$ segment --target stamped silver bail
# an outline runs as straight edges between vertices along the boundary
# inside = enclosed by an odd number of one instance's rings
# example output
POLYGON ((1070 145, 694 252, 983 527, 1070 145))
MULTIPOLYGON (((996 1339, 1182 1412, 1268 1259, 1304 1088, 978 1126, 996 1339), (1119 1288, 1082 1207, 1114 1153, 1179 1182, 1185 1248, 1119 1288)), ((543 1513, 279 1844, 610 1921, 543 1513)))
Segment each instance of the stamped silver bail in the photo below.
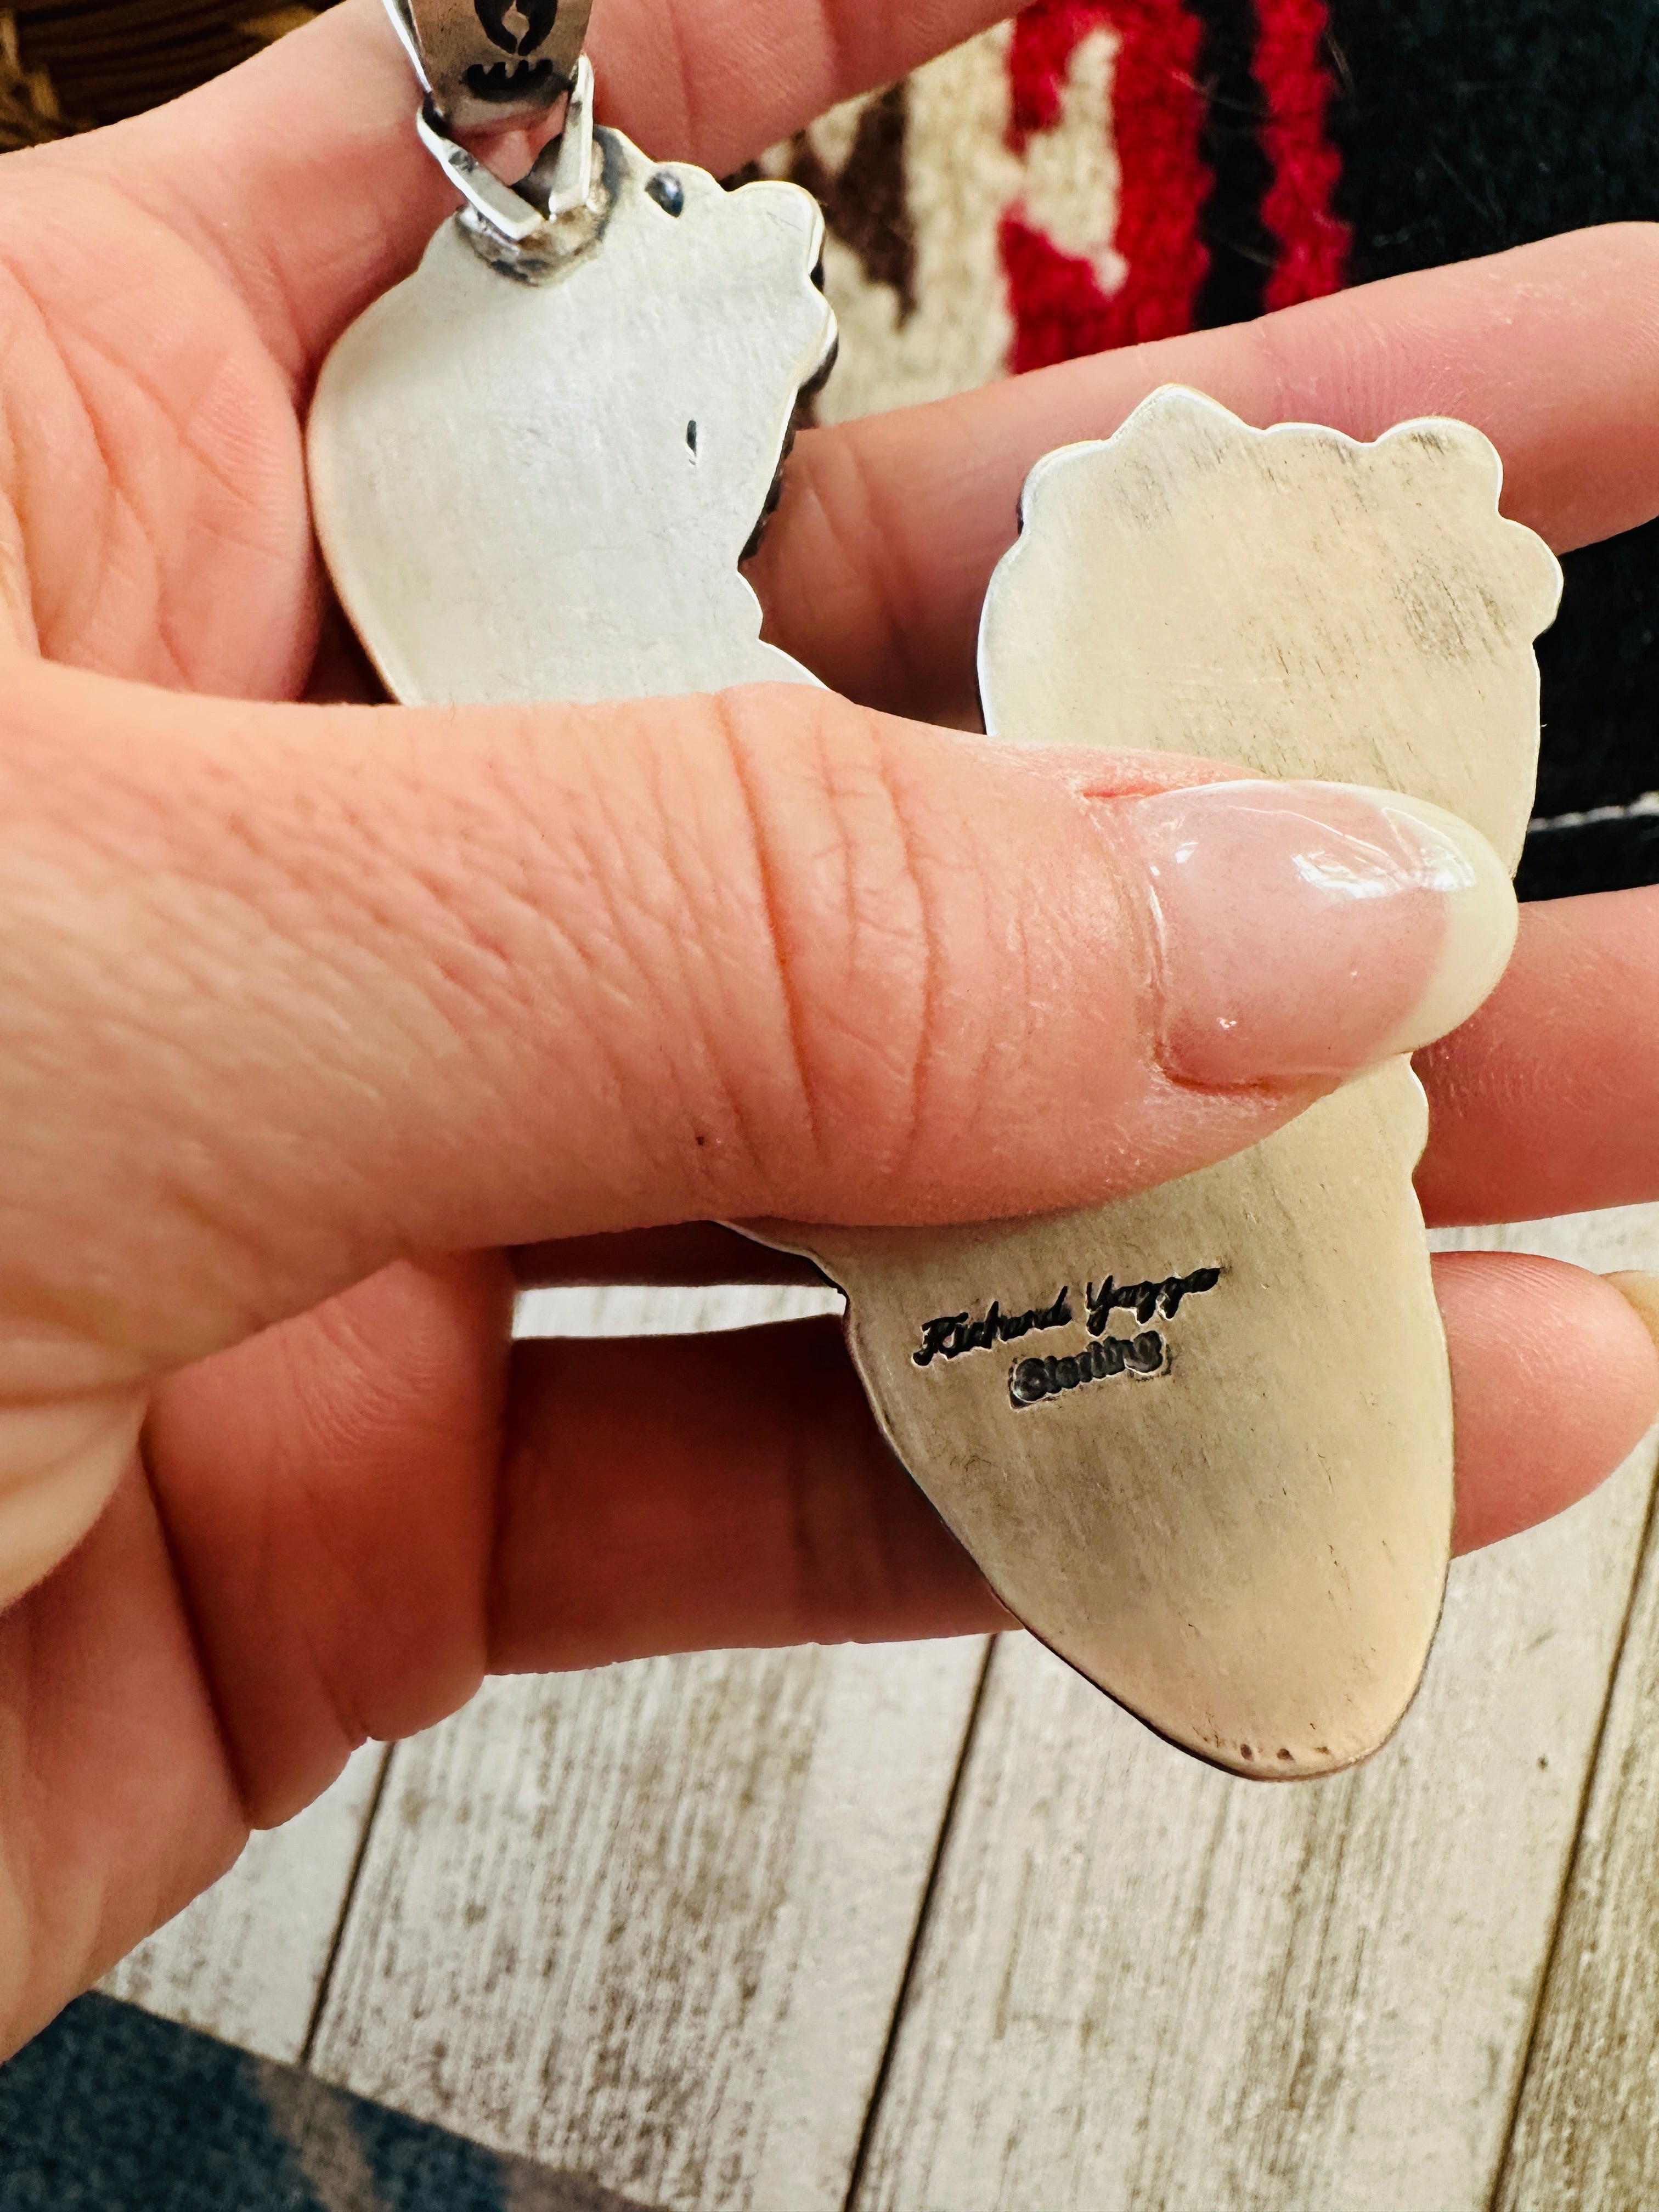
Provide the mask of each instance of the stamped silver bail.
POLYGON ((486 132, 535 122, 575 88, 577 71, 592 11, 592 0, 386 0, 389 12, 438 118, 453 131, 486 132))
POLYGON ((547 222, 584 204, 592 162, 592 70, 583 52, 593 0, 384 0, 394 28, 410 58, 425 96, 416 125, 422 143, 483 222, 513 244, 523 244, 547 222), (538 125, 568 95, 565 131, 516 189, 504 185, 456 139, 456 132, 491 133, 538 125))

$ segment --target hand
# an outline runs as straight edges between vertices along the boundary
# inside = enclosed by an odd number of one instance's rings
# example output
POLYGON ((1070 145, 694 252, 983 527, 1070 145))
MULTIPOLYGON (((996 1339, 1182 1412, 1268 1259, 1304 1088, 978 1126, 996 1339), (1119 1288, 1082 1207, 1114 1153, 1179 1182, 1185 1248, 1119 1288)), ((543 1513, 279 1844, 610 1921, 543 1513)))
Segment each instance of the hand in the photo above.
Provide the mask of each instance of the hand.
MULTIPOLYGON (((929 1634, 994 1625, 994 1601, 880 1444, 832 1328, 656 1348, 647 1389, 629 1346, 507 1345, 514 1280, 766 1267, 752 1247, 677 1224, 764 1214, 855 1221, 960 1220, 1089 1201, 1247 1146, 1376 1053, 1421 1000, 1444 922, 1421 890, 1376 902, 1370 983, 1340 998, 1343 1066, 1318 1059, 1333 1008, 1313 930, 1275 949, 1278 1006, 1319 1000, 1310 1018, 1247 1025, 1226 1085, 1172 1084, 1165 1043, 1193 1009, 1146 969, 1143 793, 1217 780, 1210 763, 1010 757, 898 718, 964 719, 979 604, 1029 464, 1056 443, 1106 433, 1158 381, 1195 382, 1253 420, 1324 419, 1363 436, 1427 410, 1473 419, 1506 456, 1512 511, 1563 546, 1635 524, 1659 508, 1654 237, 1593 234, 804 441, 760 574, 775 635, 846 696, 770 693, 629 708, 434 714, 282 703, 313 691, 325 596, 307 526, 299 423, 315 366, 343 324, 411 264, 450 204, 411 133, 412 91, 374 0, 354 0, 240 72, 156 117, 0 166, 0 567, 8 606, 0 881, 0 2023, 15 2042, 332 1777, 358 1740, 404 1735, 454 1710, 489 1668, 562 1668, 701 1644, 929 1634), (1029 896, 1034 868, 1094 975, 1090 999, 1066 990, 1029 896), (1063 1131, 1027 1107, 1061 1092, 1085 1103, 1063 1131)), ((1507 1218, 1659 1195, 1656 895, 1637 892, 1528 915, 1511 977, 1481 1015, 1423 1061, 1438 1118, 1421 1186, 1437 1218, 1507 1218)), ((1461 1528, 1479 1541, 1569 1503, 1619 1462, 1659 1407, 1659 1359, 1630 1304, 1596 1279, 1542 1263, 1468 1256, 1439 1272, 1457 1393, 1461 1528)), ((842 95, 895 76, 994 15, 997 0, 678 9, 674 0, 607 0, 597 58, 618 121, 650 149, 726 168, 842 95)))

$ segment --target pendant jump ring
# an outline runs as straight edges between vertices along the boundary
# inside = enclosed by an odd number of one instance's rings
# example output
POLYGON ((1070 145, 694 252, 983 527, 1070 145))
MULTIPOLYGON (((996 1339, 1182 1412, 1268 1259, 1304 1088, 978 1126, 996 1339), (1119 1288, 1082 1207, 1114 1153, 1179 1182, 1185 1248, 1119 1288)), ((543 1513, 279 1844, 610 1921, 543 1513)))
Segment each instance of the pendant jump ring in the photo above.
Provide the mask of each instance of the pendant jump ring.
POLYGON ((549 224, 586 206, 592 188, 593 161, 593 71, 585 54, 580 59, 562 135, 550 144, 518 186, 507 186, 450 135, 428 98, 416 118, 421 142, 488 228, 510 245, 524 245, 549 224))
POLYGON ((593 0, 385 0, 388 12, 436 115, 451 131, 491 131, 536 121, 574 88, 593 0))

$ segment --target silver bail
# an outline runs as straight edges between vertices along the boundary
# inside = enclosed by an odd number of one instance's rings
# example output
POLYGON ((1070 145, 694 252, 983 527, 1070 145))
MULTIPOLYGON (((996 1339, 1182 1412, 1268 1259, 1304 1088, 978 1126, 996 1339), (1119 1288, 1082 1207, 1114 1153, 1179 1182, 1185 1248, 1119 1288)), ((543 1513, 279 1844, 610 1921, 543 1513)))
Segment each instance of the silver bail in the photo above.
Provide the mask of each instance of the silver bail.
POLYGON ((593 0, 385 0, 394 27, 411 58, 437 119, 449 131, 486 132, 536 122, 574 88, 593 0))

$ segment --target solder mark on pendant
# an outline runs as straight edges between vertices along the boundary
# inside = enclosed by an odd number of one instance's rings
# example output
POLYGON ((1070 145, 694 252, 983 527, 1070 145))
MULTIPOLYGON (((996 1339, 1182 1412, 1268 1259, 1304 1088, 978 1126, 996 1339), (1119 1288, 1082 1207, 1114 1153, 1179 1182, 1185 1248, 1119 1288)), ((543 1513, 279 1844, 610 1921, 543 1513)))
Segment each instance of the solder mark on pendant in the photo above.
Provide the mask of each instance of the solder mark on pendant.
POLYGON ((686 435, 686 443, 694 464, 700 461, 700 429, 698 422, 694 419, 688 422, 686 435))

